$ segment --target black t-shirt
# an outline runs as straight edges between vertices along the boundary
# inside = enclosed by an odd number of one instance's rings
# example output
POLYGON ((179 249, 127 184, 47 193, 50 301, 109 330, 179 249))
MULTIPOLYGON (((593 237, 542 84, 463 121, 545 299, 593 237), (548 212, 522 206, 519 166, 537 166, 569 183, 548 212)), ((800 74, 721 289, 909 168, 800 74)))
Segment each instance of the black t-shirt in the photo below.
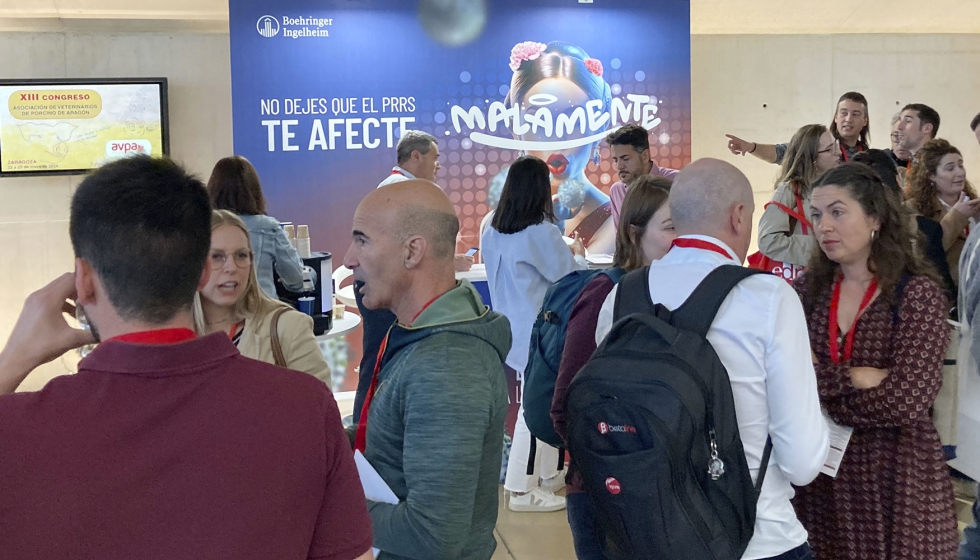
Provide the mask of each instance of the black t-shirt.
POLYGON ((927 241, 921 249, 925 260, 933 265, 937 270, 943 282, 943 290, 952 306, 957 302, 956 291, 956 285, 951 275, 945 251, 942 244, 943 232, 941 224, 929 218, 920 215, 916 217, 919 231, 924 235, 927 241))

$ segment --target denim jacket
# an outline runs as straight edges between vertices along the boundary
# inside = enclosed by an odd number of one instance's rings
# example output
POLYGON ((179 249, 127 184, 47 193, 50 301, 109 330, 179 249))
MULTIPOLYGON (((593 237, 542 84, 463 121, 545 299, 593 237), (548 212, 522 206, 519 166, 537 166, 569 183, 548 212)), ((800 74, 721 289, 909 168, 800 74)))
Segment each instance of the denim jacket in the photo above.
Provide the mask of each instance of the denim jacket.
POLYGON ((300 291, 303 283, 303 264, 295 248, 291 245, 279 223, 275 218, 264 215, 242 215, 241 217, 249 229, 257 277, 261 288, 265 294, 274 299, 278 299, 274 283, 273 266, 286 287, 292 291, 300 291))

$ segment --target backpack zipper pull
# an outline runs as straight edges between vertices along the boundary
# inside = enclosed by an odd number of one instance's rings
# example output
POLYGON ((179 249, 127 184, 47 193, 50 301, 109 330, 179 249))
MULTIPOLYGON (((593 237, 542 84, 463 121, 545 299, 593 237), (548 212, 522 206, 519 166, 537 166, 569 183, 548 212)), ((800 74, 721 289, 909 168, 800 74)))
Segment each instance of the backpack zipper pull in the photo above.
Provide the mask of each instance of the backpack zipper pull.
POLYGON ((712 480, 718 480, 725 472, 725 466, 723 462, 719 457, 715 431, 712 428, 709 433, 711 452, 711 458, 708 469, 708 473, 712 480))

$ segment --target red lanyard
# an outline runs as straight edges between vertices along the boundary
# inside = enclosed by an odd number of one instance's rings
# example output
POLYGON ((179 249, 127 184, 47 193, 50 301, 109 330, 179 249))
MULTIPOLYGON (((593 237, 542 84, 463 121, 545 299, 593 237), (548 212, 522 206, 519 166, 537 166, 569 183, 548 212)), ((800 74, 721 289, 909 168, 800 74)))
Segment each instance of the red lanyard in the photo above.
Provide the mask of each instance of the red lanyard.
MULTIPOLYGON (((364 453, 366 446, 366 433, 369 411, 377 386, 379 373, 381 369, 383 357, 386 351, 391 329, 389 329, 379 348, 370 386, 363 402, 355 434, 354 450, 359 450, 364 453)), ((428 302, 415 316, 410 323, 414 323, 426 308, 427 308, 444 294, 440 294, 428 302)))
MULTIPOLYGON (((841 152, 842 160, 843 163, 846 163, 850 161, 847 151, 847 147, 845 144, 841 143, 839 147, 841 152)), ((862 152, 867 151, 865 147, 859 143, 856 146, 858 152, 862 152)))
POLYGON ((799 185, 795 180, 791 184, 793 188, 796 204, 797 218, 801 226, 801 233, 804 235, 808 235, 808 228, 812 228, 812 226, 805 216, 805 212, 803 198, 800 192, 801 190, 799 185))
POLYGON ((690 238, 677 238, 672 241, 671 247, 692 248, 700 249, 715 252, 729 259, 734 260, 732 256, 722 247, 714 243, 698 239, 690 238))
MULTIPOLYGON (((802 196, 796 196, 797 209, 797 213, 801 216, 805 216, 805 211, 802 196)), ((801 227, 801 231, 803 235, 808 235, 808 227, 812 227, 807 219, 805 219, 800 222, 801 227)))
POLYGON ((834 363, 849 362, 852 354, 855 334, 857 329, 857 324, 863 312, 869 305, 878 287, 877 278, 872 280, 861 302, 850 329, 847 334, 843 351, 843 361, 841 357, 838 338, 839 331, 838 318, 838 311, 841 294, 842 277, 838 277, 835 283, 830 309, 829 344, 831 358, 834 363))
POLYGON ((391 175, 397 175, 406 176, 401 171, 397 169, 393 169, 391 173, 391 175))

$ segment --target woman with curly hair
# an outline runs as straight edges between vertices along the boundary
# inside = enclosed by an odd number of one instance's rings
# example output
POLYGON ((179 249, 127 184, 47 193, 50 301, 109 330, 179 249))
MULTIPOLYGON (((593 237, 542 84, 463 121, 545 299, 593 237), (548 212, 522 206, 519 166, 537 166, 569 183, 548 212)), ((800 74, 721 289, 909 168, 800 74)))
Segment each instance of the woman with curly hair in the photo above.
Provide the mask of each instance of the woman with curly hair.
POLYGON ((925 264, 913 245, 913 225, 897 193, 885 186, 874 171, 862 164, 847 163, 823 175, 811 193, 811 217, 818 245, 805 274, 794 282, 806 312, 821 403, 832 421, 853 430, 835 478, 821 474, 812 484, 799 489, 793 505, 808 532, 815 558, 875 560, 955 560, 958 537, 952 486, 942 445, 930 412, 941 387, 943 362, 949 339, 946 298, 931 267, 925 264))
POLYGON ((943 245, 953 280, 958 283, 958 272, 959 258, 966 239, 980 212, 980 199, 972 185, 967 180, 961 152, 944 139, 936 139, 928 142, 916 153, 913 165, 908 175, 907 205, 916 213, 939 222, 943 229, 943 245))

